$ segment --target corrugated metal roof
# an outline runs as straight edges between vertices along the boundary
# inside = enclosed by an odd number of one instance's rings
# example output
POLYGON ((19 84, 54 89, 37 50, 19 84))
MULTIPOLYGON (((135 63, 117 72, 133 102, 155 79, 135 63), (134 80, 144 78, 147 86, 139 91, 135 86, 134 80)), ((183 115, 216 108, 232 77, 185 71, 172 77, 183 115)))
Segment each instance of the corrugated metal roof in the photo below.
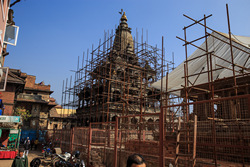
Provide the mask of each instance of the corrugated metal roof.
MULTIPOLYGON (((218 32, 214 32, 207 38, 208 48, 208 52, 213 52, 214 56, 215 55, 219 57, 212 56, 212 67, 213 69, 221 67, 221 66, 226 67, 219 70, 213 72, 213 80, 224 78, 228 77, 233 76, 232 67, 230 63, 231 61, 231 55, 229 42, 228 34, 218 32), (221 58, 226 60, 230 62, 219 59, 221 58), (227 43, 220 41, 222 40, 227 42, 227 43)), ((233 47, 233 51, 234 63, 238 65, 243 66, 250 69, 250 59, 248 58, 250 55, 247 53, 250 53, 250 37, 238 36, 232 35, 232 44, 242 50, 236 49, 238 48, 233 47)), ((182 85, 185 85, 184 78, 184 66, 185 60, 169 74, 168 79, 168 91, 174 90, 182 88, 182 85)), ((207 71, 207 59, 205 55, 201 57, 196 59, 188 62, 188 71, 189 75, 207 71)), ((195 85, 206 83, 208 82, 208 78, 207 73, 199 75, 199 77, 195 76, 188 78, 193 84, 195 80, 195 85)), ((189 60, 199 56, 205 54, 206 52, 198 48, 193 54, 188 57, 189 60)), ((155 88, 161 89, 161 80, 160 80, 151 85, 155 88)), ((166 91, 166 76, 163 79, 163 90, 166 91)), ((242 69, 235 65, 236 74, 237 76, 242 69)), ((205 41, 200 47, 204 49, 207 47, 205 41)))

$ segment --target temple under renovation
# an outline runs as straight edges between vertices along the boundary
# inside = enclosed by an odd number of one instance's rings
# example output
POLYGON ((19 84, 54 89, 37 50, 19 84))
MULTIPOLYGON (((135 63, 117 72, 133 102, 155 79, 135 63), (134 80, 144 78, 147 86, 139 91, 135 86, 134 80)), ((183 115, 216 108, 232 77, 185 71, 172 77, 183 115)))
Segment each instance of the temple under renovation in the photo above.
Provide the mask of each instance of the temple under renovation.
POLYGON ((105 32, 103 43, 101 39, 97 48, 83 55, 82 63, 78 62, 74 78, 67 79, 64 83, 62 94, 62 108, 77 109, 77 119, 71 121, 77 121, 77 126, 69 130, 55 130, 50 133, 55 145, 59 146, 66 151, 80 150, 83 158, 89 167, 94 166, 111 167, 125 167, 128 155, 139 153, 143 155, 148 167, 183 166, 250 166, 250 72, 250 37, 238 36, 231 33, 229 16, 227 7, 228 34, 216 31, 207 25, 207 20, 211 15, 196 20, 186 15, 183 15, 194 23, 183 27, 184 37, 176 37, 183 42, 186 59, 178 66, 169 70, 175 62, 166 60, 165 55, 163 37, 161 49, 151 46, 141 36, 141 43, 138 42, 138 32, 133 39, 124 11, 115 33, 105 32), (204 35, 196 39, 186 40, 193 38, 188 36, 190 29, 204 28, 204 35), (197 49, 189 56, 188 50, 191 46, 197 49))
MULTIPOLYGON (((105 33, 105 40, 102 44, 100 40, 100 45, 88 55, 85 61, 86 65, 83 67, 78 69, 76 73, 76 80, 74 86, 71 90, 64 92, 66 97, 73 95, 70 102, 66 101, 67 103, 63 105, 77 108, 78 126, 89 126, 89 122, 104 122, 115 121, 116 116, 122 116, 136 114, 154 113, 160 111, 160 100, 161 98, 160 91, 149 86, 161 78, 161 73, 163 69, 162 61, 162 51, 156 47, 151 46, 146 43, 139 43, 134 40, 131 34, 131 29, 127 23, 127 18, 124 12, 120 20, 120 23, 116 30, 115 34, 108 36, 105 33)), ((155 122, 157 120, 152 117, 147 117, 145 121, 155 122)), ((133 123, 139 122, 137 118, 128 120, 133 123)))

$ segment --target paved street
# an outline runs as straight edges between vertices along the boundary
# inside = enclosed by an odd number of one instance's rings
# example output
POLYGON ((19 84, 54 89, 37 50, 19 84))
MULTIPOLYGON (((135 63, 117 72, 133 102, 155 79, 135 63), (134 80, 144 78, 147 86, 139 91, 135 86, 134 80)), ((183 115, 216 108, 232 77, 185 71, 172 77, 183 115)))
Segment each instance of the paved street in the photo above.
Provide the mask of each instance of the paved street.
MULTIPOLYGON (((30 167, 30 163, 33 159, 37 157, 41 157, 42 153, 41 155, 41 151, 30 151, 30 152, 28 156, 29 165, 30 167)), ((0 162, 0 166, 3 167, 11 167, 13 160, 8 160, 10 159, 5 160, 1 159, 0 162)))

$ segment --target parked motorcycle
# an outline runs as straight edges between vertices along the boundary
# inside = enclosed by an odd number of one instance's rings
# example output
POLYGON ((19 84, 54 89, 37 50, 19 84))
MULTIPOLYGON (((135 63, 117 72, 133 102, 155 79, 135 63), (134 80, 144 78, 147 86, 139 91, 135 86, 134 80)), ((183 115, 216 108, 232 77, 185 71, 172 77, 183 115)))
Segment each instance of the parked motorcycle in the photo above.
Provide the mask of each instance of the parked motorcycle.
POLYGON ((80 159, 80 151, 75 151, 72 157, 72 161, 73 161, 75 167, 85 167, 85 165, 84 161, 80 159))
POLYGON ((84 161, 82 160, 80 160, 80 153, 79 151, 75 151, 75 152, 72 157, 70 153, 60 154, 56 154, 56 156, 52 159, 51 164, 51 166, 56 167, 85 167, 84 161))
POLYGON ((51 158, 52 154, 53 154, 51 149, 49 148, 51 147, 45 146, 44 146, 42 150, 43 158, 45 159, 50 156, 51 158))
POLYGON ((64 154, 59 154, 57 155, 59 159, 59 160, 55 162, 55 167, 73 167, 73 166, 69 161, 71 157, 71 154, 70 153, 66 153, 64 154))

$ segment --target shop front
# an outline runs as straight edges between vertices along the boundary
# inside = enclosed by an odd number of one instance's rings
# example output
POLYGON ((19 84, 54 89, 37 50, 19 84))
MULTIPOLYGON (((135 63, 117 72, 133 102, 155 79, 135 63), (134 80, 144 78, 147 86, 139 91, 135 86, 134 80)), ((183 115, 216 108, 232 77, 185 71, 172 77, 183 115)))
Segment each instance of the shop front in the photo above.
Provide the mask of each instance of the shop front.
POLYGON ((20 116, 0 116, 0 155, 0 159, 11 159, 15 158, 15 157, 18 152, 19 144, 20 142, 21 126, 20 116))

